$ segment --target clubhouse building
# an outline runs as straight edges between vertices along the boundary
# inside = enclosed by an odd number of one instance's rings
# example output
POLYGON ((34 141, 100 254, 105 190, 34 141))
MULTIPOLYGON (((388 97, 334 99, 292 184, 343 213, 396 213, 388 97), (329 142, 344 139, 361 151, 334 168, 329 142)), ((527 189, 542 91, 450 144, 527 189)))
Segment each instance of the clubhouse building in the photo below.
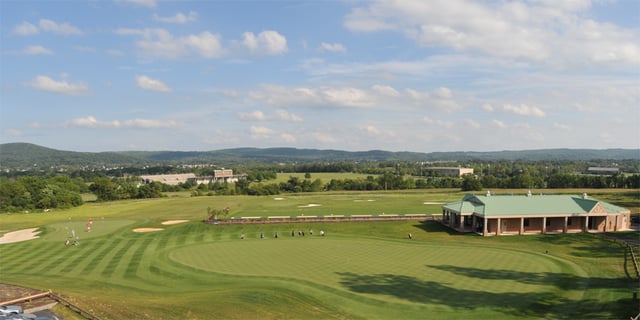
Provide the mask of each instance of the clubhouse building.
POLYGON ((446 204, 442 208, 442 222, 451 228, 460 232, 475 232, 484 236, 493 235, 510 235, 583 232, 609 232, 629 230, 631 225, 630 210, 602 201, 589 198, 585 193, 581 196, 561 195, 534 195, 530 192, 526 195, 493 195, 489 192, 485 195, 479 195, 467 194, 462 200, 446 204))

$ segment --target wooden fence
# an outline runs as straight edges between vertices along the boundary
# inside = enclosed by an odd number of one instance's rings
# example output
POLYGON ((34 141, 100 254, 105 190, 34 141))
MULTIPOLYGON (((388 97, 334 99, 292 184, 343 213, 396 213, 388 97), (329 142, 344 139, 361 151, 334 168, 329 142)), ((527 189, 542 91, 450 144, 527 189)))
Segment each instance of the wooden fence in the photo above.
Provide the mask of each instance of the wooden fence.
POLYGON ((77 313, 81 316, 87 319, 95 320, 99 320, 99 318, 90 312, 74 304, 68 300, 56 294, 50 290, 48 291, 39 293, 11 300, 4 301, 0 302, 0 306, 18 304, 26 302, 30 302, 35 299, 38 299, 47 297, 63 305, 73 311, 77 313))
POLYGON ((627 242, 625 242, 627 246, 627 249, 630 251, 633 264, 636 274, 639 280, 640 278, 640 271, 638 265, 637 259, 634 251, 634 247, 632 247, 632 245, 627 242))

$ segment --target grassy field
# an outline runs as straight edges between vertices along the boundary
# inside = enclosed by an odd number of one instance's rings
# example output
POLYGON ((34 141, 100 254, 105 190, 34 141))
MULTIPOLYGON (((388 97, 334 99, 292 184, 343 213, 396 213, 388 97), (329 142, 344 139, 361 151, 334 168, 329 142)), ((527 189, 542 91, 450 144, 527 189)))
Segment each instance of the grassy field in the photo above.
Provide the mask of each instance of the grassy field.
MULTIPOLYGON (((365 179, 369 176, 377 177, 377 175, 373 174, 348 173, 322 172, 316 173, 308 173, 312 176, 308 179, 314 180, 317 179, 321 179, 323 183, 328 183, 332 179, 342 180, 349 179, 365 179)), ((305 180, 305 173, 294 173, 285 172, 277 174, 277 178, 274 180, 269 180, 266 182, 276 182, 274 183, 286 182, 292 177, 296 177, 301 180, 305 180)))
MULTIPOLYGON (((460 199, 463 193, 451 190, 430 190, 418 192, 390 193, 331 193, 261 197, 171 197, 160 199, 87 204, 71 210, 47 213, 0 215, 0 230, 7 231, 39 226, 40 238, 24 242, 0 245, 0 281, 58 292, 105 319, 398 319, 540 319, 624 319, 639 313, 637 302, 632 301, 632 293, 638 291, 637 279, 627 281, 625 266, 625 248, 618 243, 587 234, 482 237, 454 233, 435 222, 317 223, 254 225, 205 225, 206 209, 229 207, 233 216, 320 214, 440 213, 440 203, 460 199), (73 229, 80 238, 80 245, 65 247, 63 243, 73 229), (133 228, 163 228, 150 233, 134 233, 133 228), (162 225, 163 221, 179 219, 190 221, 174 225, 162 225), (84 231, 89 217, 94 220, 91 232, 84 231), (306 231, 306 237, 297 236, 298 229, 306 231), (412 241, 405 236, 410 232, 415 236, 412 241), (320 230, 327 232, 325 238, 318 235, 320 230)), ((633 195, 603 191, 599 197, 633 203, 633 195)))

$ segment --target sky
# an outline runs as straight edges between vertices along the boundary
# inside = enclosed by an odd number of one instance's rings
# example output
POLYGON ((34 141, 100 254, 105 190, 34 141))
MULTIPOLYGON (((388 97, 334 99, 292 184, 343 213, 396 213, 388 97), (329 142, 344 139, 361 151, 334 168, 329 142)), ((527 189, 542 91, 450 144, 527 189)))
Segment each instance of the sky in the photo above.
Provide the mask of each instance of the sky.
POLYGON ((170 1, 148 0, 85 1, 0 1, 0 143, 27 142, 57 149, 89 152, 139 150, 205 151, 241 147, 286 147, 356 151, 377 150, 426 152, 522 150, 552 148, 640 148, 640 0, 538 0, 502 1, 435 0, 423 1, 247 1, 170 1))

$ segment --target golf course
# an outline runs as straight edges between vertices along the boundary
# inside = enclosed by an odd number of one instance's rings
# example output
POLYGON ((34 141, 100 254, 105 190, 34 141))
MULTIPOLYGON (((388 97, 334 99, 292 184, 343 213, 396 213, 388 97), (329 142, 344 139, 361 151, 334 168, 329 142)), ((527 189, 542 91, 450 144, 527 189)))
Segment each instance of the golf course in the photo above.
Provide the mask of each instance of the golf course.
MULTIPOLYGON (((437 222, 443 203, 460 199, 465 194, 457 190, 434 189, 408 192, 356 192, 296 194, 273 196, 232 196, 190 197, 186 194, 170 194, 165 198, 108 202, 89 202, 73 209, 36 213, 0 214, 0 234, 35 228, 32 239, 0 244, 0 282, 55 292, 103 319, 508 319, 627 319, 638 314, 638 301, 632 298, 638 291, 638 283, 625 245, 593 234, 584 233, 489 237, 454 232, 437 222), (208 208, 229 208, 227 219, 244 217, 348 215, 365 214, 427 214, 426 220, 369 222, 308 222, 272 224, 206 224, 208 208), (69 238, 78 243, 64 244, 69 238)), ((601 191, 593 196, 606 201, 638 201, 622 191, 601 191)), ((69 319, 82 319, 59 305, 54 310, 69 319)), ((637 233, 629 232, 628 236, 638 238, 637 233)))

